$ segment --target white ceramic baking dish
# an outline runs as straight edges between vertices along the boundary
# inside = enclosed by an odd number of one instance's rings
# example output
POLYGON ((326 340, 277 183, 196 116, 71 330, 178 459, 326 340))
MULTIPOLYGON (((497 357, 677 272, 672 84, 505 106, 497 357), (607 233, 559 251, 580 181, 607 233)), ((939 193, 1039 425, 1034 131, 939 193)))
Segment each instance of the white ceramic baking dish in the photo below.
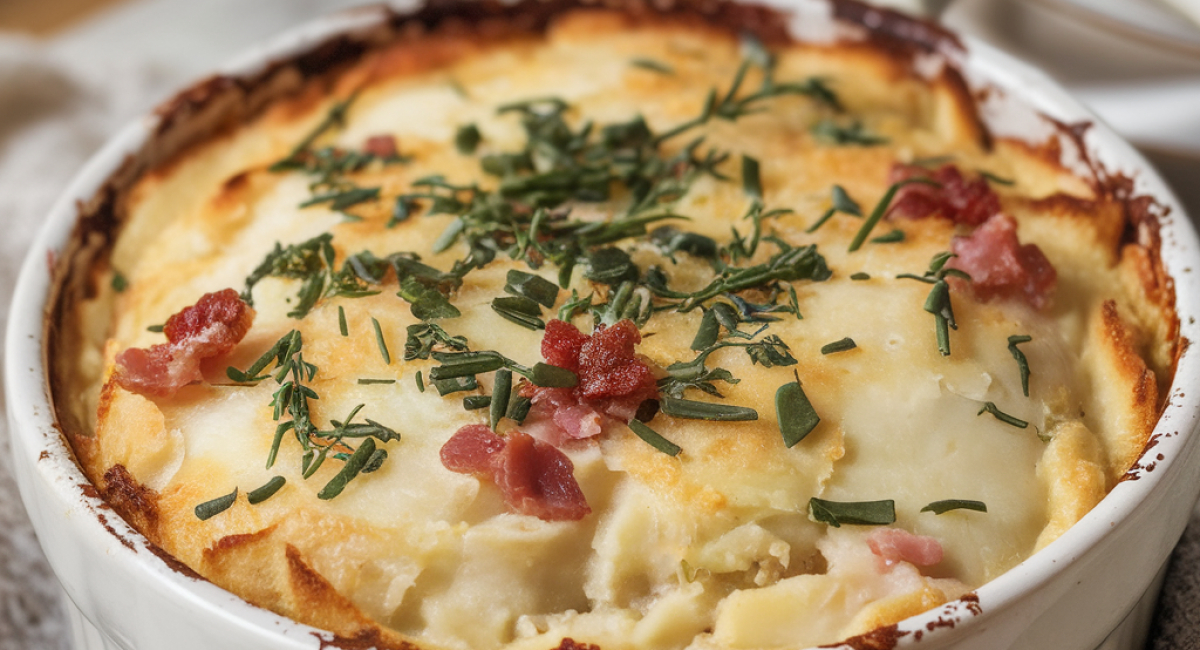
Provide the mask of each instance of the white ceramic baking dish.
MULTIPOLYGON (((21 493, 45 552, 69 599, 76 647, 82 650, 253 650, 287 650, 372 647, 369 639, 345 640, 259 609, 193 575, 153 548, 99 499, 77 466, 57 427, 47 391, 45 321, 55 280, 47 261, 64 250, 78 219, 78 205, 94 198, 126 162, 153 143, 163 118, 157 113, 130 125, 107 144, 76 177, 52 210, 23 267, 12 307, 6 342, 5 379, 14 462, 21 493)), ((845 648, 904 648, 974 650, 1114 650, 1141 647, 1168 556, 1185 525, 1200 488, 1200 451, 1195 433, 1200 407, 1200 374, 1200 351, 1185 345, 1163 415, 1153 434, 1153 443, 1134 470, 1099 505, 1057 541, 968 597, 850 642, 845 648)), ((1056 131, 1041 113, 1064 125, 1097 119, 1039 71, 983 44, 967 40, 958 64, 973 85, 995 89, 985 117, 996 131, 1048 136, 1056 131)), ((1194 229, 1177 200, 1145 160, 1103 124, 1094 123, 1081 140, 1092 162, 1135 179, 1136 193, 1150 195, 1170 213, 1161 219, 1162 257, 1173 282, 1182 337, 1200 341, 1200 286, 1193 269, 1200 270, 1200 250, 1194 229)), ((274 63, 314 49, 340 35, 370 33, 395 15, 379 9, 343 14, 304 26, 253 52, 221 72, 229 77, 252 78, 274 63)), ((829 14, 819 2, 778 0, 774 3, 809 13, 793 22, 804 35, 833 33, 812 20, 812 12, 829 14)))

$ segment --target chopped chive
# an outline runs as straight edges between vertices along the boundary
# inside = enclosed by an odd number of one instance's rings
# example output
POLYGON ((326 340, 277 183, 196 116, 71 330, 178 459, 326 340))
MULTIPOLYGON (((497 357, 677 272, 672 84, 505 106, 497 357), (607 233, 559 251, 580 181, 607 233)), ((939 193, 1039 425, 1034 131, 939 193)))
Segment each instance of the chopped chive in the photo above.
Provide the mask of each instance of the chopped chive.
POLYGON ((194 514, 199 520, 204 521, 230 508, 236 500, 238 494, 238 490, 236 487, 231 493, 197 505, 194 509, 194 514))
POLYGON ((457 130, 455 138, 455 145, 459 153, 465 155, 469 155, 474 153, 482 139, 481 134, 476 125, 472 123, 460 126, 457 130))
POLYGON ((1029 423, 999 410, 994 403, 989 401, 984 403, 983 407, 978 411, 977 415, 981 415, 986 412, 994 416, 997 420, 1018 428, 1027 428, 1029 423))
POLYGON ((826 355, 851 350, 857 347, 856 343, 851 337, 846 337, 844 338, 824 345, 820 350, 821 354, 826 355))
POLYGON ((1029 379, 1030 371, 1026 357, 1022 351, 1017 347, 1019 344, 1031 341, 1032 337, 1028 335, 1016 335, 1008 337, 1008 349, 1017 362, 1024 396, 1029 397, 1029 379))
POLYGON ((510 401, 508 412, 505 416, 521 425, 524 421, 531 407, 532 403, 530 398, 518 396, 510 401))
POLYGON ((671 456, 676 456, 683 450, 678 446, 665 438, 645 424, 635 419, 628 423, 629 428, 641 439, 659 451, 671 456))
POLYGON ((430 369, 429 378, 434 381, 469 376, 494 371, 505 366, 505 358, 495 353, 485 354, 470 352, 461 353, 435 353, 434 357, 444 364, 430 369))
POLYGON ((979 170, 980 175, 987 180, 993 183, 1005 186, 1011 186, 1015 185, 1015 180, 1004 178, 984 170, 979 170))
POLYGON ((761 200, 763 196, 759 162, 754 158, 743 154, 742 159, 742 169, 743 189, 744 193, 753 198, 761 200))
POLYGON ((384 379, 364 378, 360 378, 356 381, 358 385, 373 385, 396 384, 396 379, 384 379))
POLYGON ((709 348, 717 341, 720 331, 720 327, 715 309, 710 309, 704 312, 699 329, 691 345, 691 350, 700 351, 709 348))
POLYGON ((406 196, 402 195, 397 197, 394 203, 392 213, 386 227, 390 229, 400 223, 407 221, 411 216, 413 207, 413 203, 406 196))
POLYGON ((578 376, 573 372, 567 369, 539 362, 534 365, 528 376, 529 380, 535 385, 541 387, 569 388, 578 385, 578 376))
POLYGON ((286 482, 286 478, 277 475, 270 479, 266 484, 247 493, 248 502, 252 505, 256 505, 268 499, 281 489, 286 482))
POLYGON ((343 306, 339 305, 338 310, 339 328, 341 336, 347 337, 349 333, 344 308, 343 306))
POLYGON ((272 467, 277 457, 278 451, 282 442, 283 435, 288 431, 295 427, 295 420, 279 423, 276 429, 265 467, 269 469, 272 467))
POLYGON ((639 57, 630 60, 629 65, 664 75, 675 75, 674 69, 667 64, 648 58, 639 57))
POLYGON ((380 324, 376 318, 371 318, 375 334, 377 345, 382 357, 387 365, 391 365, 391 357, 382 332, 380 324))
POLYGON ((853 216, 862 217, 861 206, 851 198, 842 186, 836 184, 832 186, 831 194, 832 198, 832 208, 838 211, 853 216))
POLYGON ((850 279, 854 281, 863 281, 871 279, 871 277, 868 273, 864 272, 856 272, 850 276, 850 279))
POLYGON ((494 298, 491 304, 492 309, 499 315, 509 321, 531 330, 545 329, 545 323, 541 316, 539 303, 523 296, 504 296, 494 298))
POLYGON ((662 412, 670 416, 685 419, 693 419, 713 421, 750 421, 758 419, 758 413, 753 408, 676 398, 664 397, 660 402, 662 412))
POLYGON ((115 292, 120 293, 124 292, 128 288, 129 284, 128 281, 122 273, 114 270, 111 282, 111 287, 115 292))
POLYGON ((504 288, 507 293, 529 299, 547 308, 552 308, 557 300, 560 289, 556 284, 534 274, 514 269, 508 271, 504 288))
POLYGON ((871 231, 884 216, 890 207, 893 199, 900 188, 911 183, 917 183, 934 184, 931 180, 921 177, 908 179, 892 184, 885 193, 870 215, 864 222, 848 248, 848 252, 854 252, 860 248, 867 239, 871 231))
POLYGON ((476 410, 489 407, 493 402, 492 397, 484 395, 471 395, 463 398, 463 406, 465 410, 476 410))
POLYGON ((937 515, 954 510, 961 509, 972 510, 985 513, 988 511, 985 503, 981 501, 953 499, 941 500, 932 502, 922 508, 919 512, 932 512, 937 515))
POLYGON ((160 324, 155 325, 147 326, 146 331, 154 333, 162 333, 164 330, 164 325, 160 324))
POLYGON ((454 377, 446 379, 431 379, 433 385, 441 397, 457 392, 476 390, 479 386, 474 376, 464 376, 462 377, 454 377))
POLYGON ((357 476, 366 466, 376 450, 376 445, 373 438, 368 437, 364 439, 359 446, 345 463, 341 469, 317 495, 320 500, 329 500, 334 498, 342 492, 347 484, 357 476))
POLYGON ((791 448, 804 439, 820 422, 820 418, 805 394, 797 377, 795 382, 786 383, 777 390, 775 403, 780 430, 786 447, 791 448))
POLYGON ((812 520, 824 523, 834 527, 839 527, 843 524, 856 525, 888 525, 895 522, 894 500, 887 500, 856 502, 836 502, 812 497, 809 502, 809 515, 812 520))
POLYGON ((420 393, 425 393, 425 386, 421 370, 415 374, 415 381, 417 388, 420 393))
POLYGON ((875 243, 882 244, 903 242, 905 239, 905 234, 903 230, 895 229, 888 233, 872 238, 870 243, 875 243))
POLYGON ((506 415, 511 394, 512 384, 512 372, 507 369, 501 369, 495 372, 493 390, 490 403, 489 422, 490 428, 495 431, 501 419, 506 415))

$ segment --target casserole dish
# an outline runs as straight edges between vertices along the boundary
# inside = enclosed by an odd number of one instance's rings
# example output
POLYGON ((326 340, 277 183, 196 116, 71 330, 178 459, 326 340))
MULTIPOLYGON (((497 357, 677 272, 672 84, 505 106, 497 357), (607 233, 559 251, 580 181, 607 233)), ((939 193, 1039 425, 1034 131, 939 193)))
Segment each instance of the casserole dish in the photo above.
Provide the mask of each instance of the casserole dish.
MULTIPOLYGON (((1081 528, 1088 531, 1087 522, 1105 511, 1105 504, 1114 502, 1130 511, 1121 520, 1120 526, 1134 526, 1126 529, 1131 536, 1147 517, 1160 517, 1162 505, 1147 495, 1137 508, 1132 508, 1124 495, 1157 481, 1177 464, 1172 454, 1188 449, 1187 437, 1162 429, 1163 423, 1171 421, 1172 409, 1185 399, 1185 392, 1171 393, 1164 419, 1147 446, 1153 449, 1154 458, 1144 457, 1130 470, 1107 498, 1074 529, 1039 553, 1000 578, 970 594, 920 616, 874 630, 846 642, 852 646, 867 647, 886 647, 890 645, 914 643, 929 647, 942 647, 947 644, 980 643, 979 648, 999 643, 1014 643, 1019 647, 1034 647, 1028 637, 1017 637, 1031 610, 1023 609, 1028 600, 1039 600, 1032 593, 1021 591, 1022 587, 1006 587, 1006 579, 1019 582, 1022 575, 1033 582, 1050 581, 1050 571, 1038 566, 1038 558, 1049 556, 1050 567, 1062 563, 1061 572, 1083 571, 1086 558, 1104 548, 1111 548, 1120 538, 1117 532, 1095 533, 1099 538, 1092 547, 1073 546, 1067 541, 1087 534, 1076 532, 1081 528), (1050 551, 1056 548, 1066 556, 1057 556, 1050 551), (1079 556, 1069 563, 1062 559, 1069 556, 1079 556)), ((111 562, 88 562, 85 573, 102 574, 101 583, 109 588, 133 577, 144 579, 159 571, 158 578, 152 578, 141 587, 117 590, 135 599, 134 603, 121 603, 105 597, 92 599, 92 605, 84 605, 84 609, 113 607, 109 612, 93 614, 95 620, 102 623, 103 636, 118 647, 156 647, 166 644, 169 636, 177 634, 181 625, 197 624, 197 634, 233 635, 228 626, 203 622, 207 616, 223 617, 219 610, 227 608, 246 608, 233 599, 222 601, 225 596, 210 585, 188 583, 192 578, 167 574, 165 566, 144 558, 151 546, 100 505, 86 500, 94 497, 77 477, 63 474, 59 478, 73 484, 86 497, 83 505, 94 510, 96 524, 90 530, 108 543, 114 557, 132 558, 131 554, 140 556, 131 564, 142 568, 130 570, 128 566, 116 566, 111 562), (179 610, 191 609, 188 624, 167 615, 148 617, 153 620, 130 620, 122 616, 144 606, 154 608, 159 601, 179 610), (182 601, 174 597, 158 597, 176 589, 180 584, 188 585, 186 592, 192 595, 182 601), (121 552, 113 543, 125 549, 121 552), (122 623, 108 624, 124 619, 122 623)), ((228 76, 214 79, 182 95, 163 109, 159 123, 154 126, 153 139, 145 140, 134 130, 130 141, 114 144, 114 151, 135 154, 122 160, 123 168, 114 176, 108 176, 103 191, 96 192, 100 179, 93 179, 93 187, 84 189, 77 196, 95 197, 84 209, 89 218, 80 227, 87 237, 77 235, 71 243, 76 249, 59 249, 65 262, 58 266, 61 273, 77 260, 85 260, 87 256, 75 257, 92 244, 91 236, 104 237, 105 219, 112 217, 113 204, 119 204, 124 173, 136 175, 143 164, 153 166, 172 151, 172 146, 180 146, 207 129, 217 128, 239 117, 238 111, 253 112, 275 89, 273 83, 287 84, 286 75, 273 76, 282 68, 270 64, 236 80, 228 76), (233 109, 222 105, 222 100, 232 100, 236 104, 233 109)), ((1146 181, 1137 167, 1127 168, 1125 157, 1108 160, 1104 147, 1091 142, 1097 138, 1104 139, 1093 130, 1066 127, 1062 125, 1078 123, 1080 117, 1069 103, 1058 105, 1061 98, 1048 90, 1044 95, 1034 94, 1019 99, 1033 105, 1034 111, 1024 114, 1036 118, 1036 110, 1054 115, 1059 123, 1041 121, 1045 136, 1054 137, 1057 129, 1064 151, 1070 152, 1073 145, 1081 147, 1074 153, 1082 165, 1088 166, 1098 183, 1111 183, 1112 192, 1127 191, 1120 175, 1107 167, 1136 175, 1136 182, 1149 184, 1144 188, 1155 194, 1152 180, 1146 181)), ((359 15, 362 24, 309 50, 303 50, 294 60, 294 67, 283 66, 289 73, 320 74, 326 66, 335 65, 340 57, 353 58, 358 53, 369 49, 373 39, 386 37, 387 29, 403 29, 403 18, 379 24, 359 15)), ((234 636, 196 636, 205 639, 198 647, 212 646, 218 643, 231 646, 262 647, 264 643, 283 643, 287 637, 300 642, 354 646, 386 645, 390 642, 369 632, 335 639, 292 624, 279 623, 284 633, 270 642, 253 636, 264 633, 260 625, 272 618, 260 612, 234 626, 238 632, 252 635, 241 640, 234 636)), ((1165 537, 1161 554, 1146 564, 1129 569, 1136 572, 1122 575, 1128 584, 1138 584, 1131 592, 1118 596, 1108 589, 1091 589, 1088 596, 1100 594, 1098 602, 1086 603, 1073 597, 1057 601, 1059 607, 1093 607, 1106 608, 1119 614, 1127 611, 1140 590, 1142 579, 1148 584, 1153 576, 1153 569, 1159 564, 1177 535, 1187 509, 1166 522, 1172 526, 1165 537)), ((862 24, 877 25, 879 38, 895 37, 898 31, 911 38, 920 38, 932 54, 947 43, 946 36, 918 23, 909 22, 850 3, 841 3, 835 6, 862 24)), ((988 68, 986 55, 981 62, 973 63, 969 54, 964 65, 966 74, 973 79, 977 75, 993 84, 993 97, 998 101, 986 103, 985 108, 996 108, 1004 119, 1011 120, 1019 109, 1013 105, 1003 106, 999 101, 1006 94, 994 89, 1013 89, 1029 81, 1024 77, 1011 78, 1011 72, 988 68)), ((1056 636, 1036 627, 1024 633, 1035 635, 1039 642, 1048 639, 1057 645, 1045 647, 1065 647, 1063 638, 1082 639, 1093 647, 1100 641, 1096 635, 1108 630, 1094 630, 1082 623, 1077 629, 1065 629, 1059 621, 1056 626, 1062 636, 1056 636)), ((1194 250, 1194 243, 1185 223, 1169 216, 1163 218, 1166 227, 1181 226, 1179 234, 1167 229, 1162 246, 1180 246, 1189 251, 1194 250)), ((69 457, 61 454, 57 460, 46 448, 37 449, 35 466, 42 468, 60 462, 59 470, 70 473, 69 457)), ((1151 221, 1134 220, 1137 227, 1146 229, 1134 233, 1136 240, 1152 244, 1156 232, 1151 221)), ((1169 490, 1173 493, 1194 496, 1194 488, 1179 489, 1178 485, 1190 485, 1194 478, 1181 468, 1176 476, 1179 482, 1169 490)), ((76 571, 62 565, 61 553, 56 552, 52 543, 48 553, 62 575, 77 575, 76 571)), ((1180 291, 1175 302, 1180 322, 1187 322, 1186 295, 1180 291)), ((1035 592, 1043 599, 1038 607, 1063 594, 1040 586, 1035 592)), ((54 533, 41 528, 43 538, 64 541, 81 532, 54 533)), ((70 593, 75 602, 89 601, 89 589, 83 588, 70 593)), ((1178 362, 1176 381, 1186 376, 1186 350, 1178 362)), ((433 21, 439 18, 436 8, 420 15, 419 20, 433 21)), ((51 510, 37 509, 35 516, 41 526, 51 510)), ((1131 204, 1146 210, 1152 206, 1144 201, 1134 203, 1134 195, 1125 195, 1131 204)), ((29 382, 10 379, 9 386, 15 391, 29 382)), ((1004 133, 1005 125, 997 121, 990 125, 995 133, 1004 133)), ((1174 271, 1170 257, 1165 251, 1163 255, 1168 272, 1174 271)), ((1110 570, 1107 575, 1095 579, 1110 579, 1122 572, 1110 570)), ((1170 198, 1166 194, 1159 205, 1170 206, 1170 198)), ((96 542, 82 544, 83 549, 95 548, 96 542)), ((61 347, 52 359, 60 359, 64 354, 61 347)), ((1129 152, 1114 143, 1112 151, 1129 152)), ((1192 417, 1190 412, 1181 416, 1190 424, 1192 417)), ((1078 581, 1083 574, 1076 573, 1069 580, 1078 581)), ((25 402, 14 395, 13 404, 25 402)), ((51 320, 51 333, 59 325, 51 320)), ((287 61, 286 56, 272 61, 287 61)), ((81 523, 83 518, 76 516, 74 520, 81 523)), ((729 9, 718 5, 718 11, 729 9)), ((70 287, 59 286, 64 292, 70 287)), ((1076 617, 1069 617, 1073 621, 1081 621, 1076 617)), ((809 28, 811 23, 800 23, 809 28)), ((1184 325, 1184 337, 1188 328, 1184 325)))

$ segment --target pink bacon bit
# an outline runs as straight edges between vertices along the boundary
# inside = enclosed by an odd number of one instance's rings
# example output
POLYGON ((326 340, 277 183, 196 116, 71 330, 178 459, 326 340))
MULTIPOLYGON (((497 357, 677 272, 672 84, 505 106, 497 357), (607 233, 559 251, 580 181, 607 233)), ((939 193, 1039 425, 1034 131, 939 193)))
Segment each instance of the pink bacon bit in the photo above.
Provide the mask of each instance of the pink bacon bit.
POLYGON ((902 561, 921 567, 926 567, 938 564, 942 561, 944 553, 942 546, 935 538, 913 534, 900 528, 878 528, 870 533, 866 541, 872 553, 879 557, 887 567, 902 561))
POLYGON ((169 342, 152 346, 148 349, 129 348, 116 355, 113 379, 124 389, 147 396, 168 397, 173 395, 183 386, 202 379, 201 364, 203 360, 227 354, 248 332, 254 320, 255 311, 241 299, 235 289, 226 289, 218 292, 205 294, 196 303, 171 316, 165 324, 163 330, 169 342))
POLYGON ((385 160, 393 158, 398 155, 398 146, 395 137, 391 135, 376 135, 368 138, 363 145, 363 151, 377 157, 385 160))
POLYGON ((503 438, 494 433, 484 424, 463 426, 445 443, 440 452, 441 461, 446 468, 457 473, 471 474, 491 480, 500 491, 508 508, 515 513, 533 516, 546 521, 572 521, 580 519, 592 512, 573 474, 573 464, 563 452, 516 429, 503 438))
POLYGON ((963 225, 978 226, 1000 212, 1000 201, 984 178, 966 179, 954 165, 945 165, 934 171, 915 165, 895 164, 889 175, 889 184, 923 176, 938 184, 912 183, 899 188, 888 213, 890 218, 917 219, 932 217, 941 217, 963 225))
POLYGON ((637 357, 635 349, 642 337, 632 321, 624 320, 609 327, 600 326, 590 337, 570 324, 559 320, 551 320, 547 325, 541 348, 547 363, 576 372, 579 381, 576 387, 568 389, 528 387, 525 392, 535 405, 526 423, 552 444, 592 437, 600 433, 605 416, 628 423, 636 413, 638 408, 645 400, 658 398, 656 381, 650 368, 637 357))
POLYGON ((1044 309, 1050 302, 1056 285, 1057 271, 1036 244, 1021 245, 1017 237, 1015 219, 998 213, 968 236, 953 238, 952 249, 956 256, 947 265, 962 270, 971 276, 970 288, 979 299, 1010 298, 1023 300, 1035 309, 1044 309))

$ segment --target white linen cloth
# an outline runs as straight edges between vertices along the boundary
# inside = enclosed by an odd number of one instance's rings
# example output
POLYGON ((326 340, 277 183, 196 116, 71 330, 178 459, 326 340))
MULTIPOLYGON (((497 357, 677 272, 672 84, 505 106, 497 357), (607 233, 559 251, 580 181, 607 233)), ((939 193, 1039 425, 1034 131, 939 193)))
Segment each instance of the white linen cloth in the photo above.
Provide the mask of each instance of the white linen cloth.
MULTIPOLYGON (((0 227, 0 323, 6 323, 13 282, 34 234, 54 200, 87 158, 117 129, 186 83, 256 42, 304 20, 351 4, 350 0, 204 0, 141 0, 112 11, 49 42, 38 42, 0 32, 0 227)), ((0 465, 0 541, 0 650, 67 650, 68 630, 60 604, 58 587, 40 551, 17 494, 7 452, 0 465)), ((1149 647, 1158 650, 1200 647, 1200 517, 1195 517, 1174 556, 1149 647)), ((0 417, 0 445, 8 446, 8 432, 0 417)), ((1200 216, 1199 200, 1190 210, 1200 216)))

